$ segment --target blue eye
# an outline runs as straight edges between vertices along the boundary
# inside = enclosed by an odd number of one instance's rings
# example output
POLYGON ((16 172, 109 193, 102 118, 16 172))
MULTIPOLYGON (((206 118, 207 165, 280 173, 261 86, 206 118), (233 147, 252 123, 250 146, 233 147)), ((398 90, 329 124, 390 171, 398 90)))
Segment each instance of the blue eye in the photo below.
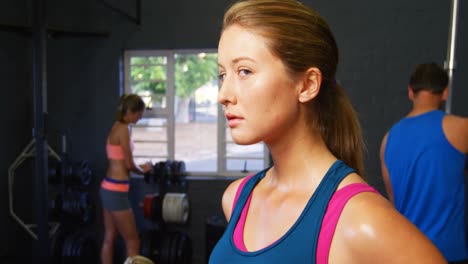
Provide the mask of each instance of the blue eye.
POLYGON ((250 74, 251 72, 251 71, 246 69, 242 69, 240 70, 239 71, 239 75, 244 76, 246 76, 250 74))

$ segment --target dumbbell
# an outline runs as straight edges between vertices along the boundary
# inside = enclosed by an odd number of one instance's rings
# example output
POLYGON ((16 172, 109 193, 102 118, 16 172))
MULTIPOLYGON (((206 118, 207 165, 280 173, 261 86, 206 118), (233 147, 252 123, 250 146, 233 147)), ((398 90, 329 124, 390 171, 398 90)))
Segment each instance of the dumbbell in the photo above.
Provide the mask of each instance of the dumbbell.
POLYGON ((183 193, 167 193, 162 196, 158 193, 154 193, 145 195, 142 206, 143 210, 144 218, 155 222, 164 223, 184 224, 187 223, 189 216, 189 208, 190 210, 189 202, 187 194, 183 193))

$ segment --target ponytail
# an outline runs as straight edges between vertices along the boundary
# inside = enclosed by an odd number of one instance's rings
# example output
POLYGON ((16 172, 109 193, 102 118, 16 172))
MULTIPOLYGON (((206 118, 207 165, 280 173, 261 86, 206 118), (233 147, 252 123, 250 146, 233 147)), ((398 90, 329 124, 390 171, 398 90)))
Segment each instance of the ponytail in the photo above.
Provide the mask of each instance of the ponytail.
POLYGON ((116 117, 116 121, 123 121, 123 118, 127 110, 128 109, 124 109, 126 104, 125 103, 126 98, 129 97, 125 93, 120 97, 119 102, 117 109, 116 117))
POLYGON ((348 97, 341 86, 335 82, 329 85, 331 86, 321 90, 314 105, 316 115, 321 135, 330 151, 339 159, 352 168, 363 178, 365 178, 365 171, 363 163, 363 158, 364 146, 360 124, 355 111, 348 97))
POLYGON ((127 112, 129 111, 133 112, 137 112, 144 111, 144 110, 146 106, 144 102, 140 96, 136 94, 123 94, 120 98, 119 103, 117 108, 116 121, 118 121, 123 122, 124 117, 127 112))

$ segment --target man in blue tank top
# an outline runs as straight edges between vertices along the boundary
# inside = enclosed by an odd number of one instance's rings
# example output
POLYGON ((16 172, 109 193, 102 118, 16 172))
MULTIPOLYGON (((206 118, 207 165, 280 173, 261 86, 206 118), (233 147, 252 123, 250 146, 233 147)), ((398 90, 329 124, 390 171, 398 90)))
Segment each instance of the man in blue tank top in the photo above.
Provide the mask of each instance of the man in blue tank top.
POLYGON ((408 90, 408 95, 413 104, 412 109, 409 114, 396 123, 383 138, 380 150, 381 169, 388 196, 398 210, 427 235, 451 263, 468 263, 468 248, 466 236, 465 215, 465 182, 464 175, 468 145, 468 118, 447 114, 439 110, 447 95, 448 76, 446 72, 435 63, 417 65, 410 79, 408 90))

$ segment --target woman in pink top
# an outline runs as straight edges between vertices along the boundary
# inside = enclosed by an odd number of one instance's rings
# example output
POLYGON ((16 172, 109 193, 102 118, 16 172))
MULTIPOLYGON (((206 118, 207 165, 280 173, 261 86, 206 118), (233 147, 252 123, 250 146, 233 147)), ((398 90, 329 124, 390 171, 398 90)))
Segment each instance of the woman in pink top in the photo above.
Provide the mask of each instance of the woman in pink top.
POLYGON ((134 162, 132 152, 132 147, 129 130, 129 125, 137 123, 141 119, 145 106, 143 101, 138 95, 132 94, 121 96, 119 104, 116 121, 111 128, 107 139, 106 148, 108 159, 108 164, 107 175, 101 183, 100 194, 103 209, 104 225, 105 231, 101 253, 101 260, 103 264, 112 264, 113 250, 115 241, 119 232, 124 239, 126 248, 126 253, 128 257, 126 262, 138 256, 139 252, 140 242, 133 213, 128 199, 129 183, 129 173, 143 174, 152 169, 152 163, 146 163, 138 166, 134 162))

